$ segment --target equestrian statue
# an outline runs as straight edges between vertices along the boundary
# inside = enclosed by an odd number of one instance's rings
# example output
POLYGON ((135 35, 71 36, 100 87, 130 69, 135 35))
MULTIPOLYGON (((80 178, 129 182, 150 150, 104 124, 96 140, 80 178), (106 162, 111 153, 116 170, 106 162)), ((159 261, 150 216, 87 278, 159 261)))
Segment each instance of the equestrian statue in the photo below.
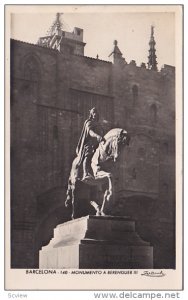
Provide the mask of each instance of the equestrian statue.
POLYGON ((101 188, 102 184, 107 183, 103 196, 102 205, 98 204, 94 200, 89 203, 95 208, 97 216, 105 216, 104 210, 105 202, 110 200, 113 196, 114 186, 112 170, 112 166, 117 160, 123 146, 129 145, 130 137, 126 130, 119 128, 111 129, 108 133, 103 136, 103 131, 99 123, 99 113, 95 107, 90 110, 89 118, 85 121, 78 144, 76 150, 76 156, 73 162, 68 182, 68 186, 66 196, 65 207, 72 205, 72 219, 75 219, 75 192, 76 182, 79 181, 89 185, 95 185, 101 188))

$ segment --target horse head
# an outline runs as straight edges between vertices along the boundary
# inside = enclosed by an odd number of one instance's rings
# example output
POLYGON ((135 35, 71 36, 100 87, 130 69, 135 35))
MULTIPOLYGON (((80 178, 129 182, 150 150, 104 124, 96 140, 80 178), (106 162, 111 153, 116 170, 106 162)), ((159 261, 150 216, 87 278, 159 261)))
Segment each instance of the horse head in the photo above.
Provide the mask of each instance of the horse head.
POLYGON ((108 146, 106 149, 107 149, 107 153, 109 157, 113 159, 114 163, 118 159, 120 152, 123 146, 129 145, 130 139, 130 137, 126 130, 117 128, 110 130, 104 137, 107 142, 108 146))
POLYGON ((122 129, 119 134, 118 137, 118 144, 121 146, 129 145, 130 140, 130 136, 127 132, 126 130, 122 129))

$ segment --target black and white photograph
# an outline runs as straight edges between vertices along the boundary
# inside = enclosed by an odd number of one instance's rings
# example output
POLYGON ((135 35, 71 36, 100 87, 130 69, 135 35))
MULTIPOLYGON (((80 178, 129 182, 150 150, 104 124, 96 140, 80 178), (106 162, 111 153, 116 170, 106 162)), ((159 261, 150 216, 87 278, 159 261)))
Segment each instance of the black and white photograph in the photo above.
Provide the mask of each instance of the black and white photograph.
POLYGON ((182 209, 183 205, 182 192, 182 33, 183 8, 181 5, 5 5, 6 29, 6 96, 5 100, 6 128, 6 196, 5 200, 6 236, 5 256, 6 260, 5 283, 6 289, 29 290, 88 290, 102 289, 147 290, 182 289, 182 209))

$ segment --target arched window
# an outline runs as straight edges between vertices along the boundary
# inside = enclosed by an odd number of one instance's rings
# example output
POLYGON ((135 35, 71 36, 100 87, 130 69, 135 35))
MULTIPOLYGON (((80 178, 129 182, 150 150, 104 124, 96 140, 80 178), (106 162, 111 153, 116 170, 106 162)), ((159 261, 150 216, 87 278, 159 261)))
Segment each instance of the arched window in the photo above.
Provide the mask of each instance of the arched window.
POLYGON ((138 86, 137 85, 133 85, 132 88, 133 101, 134 105, 137 100, 138 98, 138 86))
POLYGON ((40 76, 40 72, 39 65, 36 59, 34 58, 36 57, 30 56, 32 57, 27 57, 27 58, 24 64, 24 78, 31 81, 35 81, 35 82, 39 80, 40 76))
POLYGON ((163 193, 167 195, 168 195, 169 188, 167 183, 163 183, 163 193))
POLYGON ((136 168, 133 168, 132 171, 132 179, 135 180, 136 180, 137 176, 136 168))
POLYGON ((37 60, 34 56, 31 56, 27 57, 24 63, 23 75, 25 80, 24 89, 24 94, 26 98, 26 99, 30 99, 31 101, 36 102, 38 97, 39 89, 39 84, 41 75, 40 68, 39 64, 37 60))
POLYGON ((53 136, 54 140, 58 140, 58 129, 57 125, 54 125, 53 130, 53 136))
POLYGON ((150 107, 150 119, 152 123, 156 123, 157 121, 157 108, 155 104, 152 104, 150 107))
POLYGON ((164 142, 163 144, 164 154, 168 154, 169 151, 169 147, 167 142, 164 142))
POLYGON ((140 157, 144 157, 145 155, 145 149, 142 147, 141 146, 138 150, 138 156, 140 157))

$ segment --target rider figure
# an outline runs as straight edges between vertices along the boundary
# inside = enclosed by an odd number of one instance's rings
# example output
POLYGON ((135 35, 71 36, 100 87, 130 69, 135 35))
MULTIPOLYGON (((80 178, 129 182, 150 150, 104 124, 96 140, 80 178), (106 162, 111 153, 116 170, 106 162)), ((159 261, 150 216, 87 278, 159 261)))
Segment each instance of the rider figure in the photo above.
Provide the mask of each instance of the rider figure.
POLYGON ((95 107, 90 110, 89 118, 85 121, 79 141, 76 149, 76 153, 78 158, 78 166, 82 164, 83 164, 83 176, 82 181, 86 181, 93 176, 90 174, 91 164, 91 160, 94 153, 100 142, 104 140, 101 135, 101 129, 98 122, 99 120, 99 115, 97 110, 95 107))

